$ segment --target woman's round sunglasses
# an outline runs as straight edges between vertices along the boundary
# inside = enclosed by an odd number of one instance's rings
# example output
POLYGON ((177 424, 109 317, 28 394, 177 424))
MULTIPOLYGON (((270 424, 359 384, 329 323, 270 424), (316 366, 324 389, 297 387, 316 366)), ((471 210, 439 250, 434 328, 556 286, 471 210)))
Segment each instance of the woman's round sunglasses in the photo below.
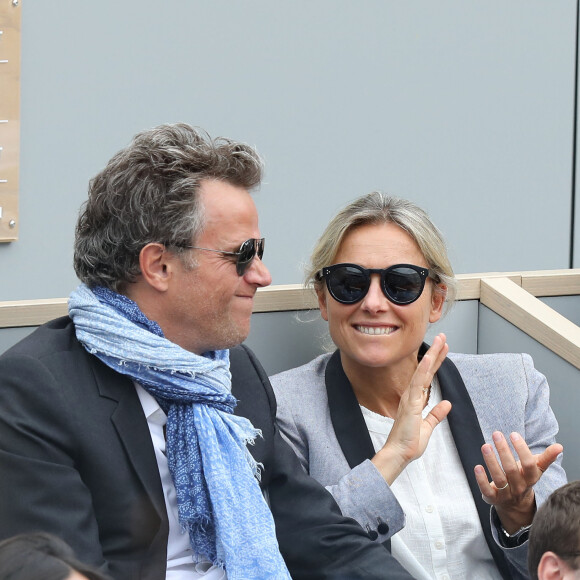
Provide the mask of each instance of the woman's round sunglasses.
POLYGON ((397 264, 384 269, 368 269, 353 263, 342 263, 322 268, 316 275, 317 279, 324 278, 329 292, 334 299, 343 304, 355 304, 364 298, 368 292, 371 282, 371 274, 379 274, 381 281, 381 289, 388 300, 397 305, 404 305, 411 304, 419 298, 423 291, 426 280, 430 273, 427 268, 409 264, 397 264))
POLYGON ((258 256, 261 260, 263 256, 265 243, 265 238, 259 239, 249 239, 243 242, 237 252, 226 251, 201 247, 194 246, 186 244, 164 244, 166 245, 178 247, 186 249, 194 249, 218 253, 223 255, 236 256, 236 271, 239 276, 243 276, 255 257, 258 256))

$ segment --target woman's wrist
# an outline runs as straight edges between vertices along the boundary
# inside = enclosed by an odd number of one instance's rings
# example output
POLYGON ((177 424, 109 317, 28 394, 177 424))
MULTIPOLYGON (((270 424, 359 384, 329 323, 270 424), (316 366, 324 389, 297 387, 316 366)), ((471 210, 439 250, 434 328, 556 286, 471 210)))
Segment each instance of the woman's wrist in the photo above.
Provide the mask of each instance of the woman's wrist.
POLYGON ((520 546, 528 540, 532 523, 521 527, 514 531, 508 532, 504 527, 497 513, 496 507, 492 507, 492 519, 493 525, 498 529, 498 540, 501 546, 505 548, 514 548, 520 546))
POLYGON ((402 472, 409 463, 400 453, 387 443, 371 460, 389 486, 391 485, 402 472))
POLYGON ((495 506, 496 512, 501 524, 502 528, 510 535, 515 533, 531 524, 536 510, 535 495, 532 493, 530 498, 524 505, 514 506, 507 508, 497 505, 495 506))

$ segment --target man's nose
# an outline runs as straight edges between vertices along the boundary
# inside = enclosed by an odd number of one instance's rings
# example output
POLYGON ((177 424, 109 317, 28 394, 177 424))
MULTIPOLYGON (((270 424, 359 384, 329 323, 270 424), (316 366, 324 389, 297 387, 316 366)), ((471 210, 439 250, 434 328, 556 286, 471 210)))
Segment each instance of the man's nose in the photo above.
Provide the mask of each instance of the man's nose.
POLYGON ((254 284, 260 287, 264 287, 270 285, 272 281, 271 275, 268 269, 262 260, 257 256, 256 256, 244 275, 245 280, 250 284, 254 284))

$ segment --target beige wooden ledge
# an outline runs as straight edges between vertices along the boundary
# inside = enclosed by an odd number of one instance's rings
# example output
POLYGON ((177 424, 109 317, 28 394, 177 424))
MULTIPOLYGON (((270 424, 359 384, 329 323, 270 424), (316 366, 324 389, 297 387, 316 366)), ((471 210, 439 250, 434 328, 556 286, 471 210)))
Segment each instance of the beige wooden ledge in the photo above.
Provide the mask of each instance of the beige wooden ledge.
POLYGON ((579 369, 580 369, 580 328, 569 320, 548 306, 522 287, 507 278, 482 278, 481 283, 481 291, 480 302, 492 310, 579 369))
MULTIPOLYGON (((67 298, 62 298, 19 301, 10 301, 0 302, 0 328, 7 327, 16 327, 37 326, 46 322, 53 318, 67 314, 67 298)), ((272 312, 306 310, 318 308, 318 304, 313 292, 305 289, 301 284, 290 284, 288 285, 275 285, 264 288, 258 290, 254 303, 253 312, 272 312)), ((499 276, 503 277, 507 276, 521 284, 521 273, 488 273, 486 274, 468 274, 458 275, 458 300, 478 300, 480 296, 480 284, 482 277, 499 276)), ((580 294, 580 286, 578 292, 580 294)))
MULTIPOLYGON (((580 328, 542 302, 536 297, 572 295, 580 295, 580 269, 521 272, 499 272, 458 275, 458 300, 477 300, 504 318, 576 367, 580 369, 580 328)), ((0 328, 37 326, 51 319, 67 314, 67 298, 0 302, 0 328)), ((258 290, 254 305, 254 312, 270 312, 314 309, 319 306, 312 292, 305 289, 299 284, 273 286, 258 290)))
POLYGON ((10 301, 0 302, 0 328, 7 327, 17 327, 38 326, 54 318, 67 314, 67 298, 60 298, 58 299, 45 299, 18 301, 10 301))

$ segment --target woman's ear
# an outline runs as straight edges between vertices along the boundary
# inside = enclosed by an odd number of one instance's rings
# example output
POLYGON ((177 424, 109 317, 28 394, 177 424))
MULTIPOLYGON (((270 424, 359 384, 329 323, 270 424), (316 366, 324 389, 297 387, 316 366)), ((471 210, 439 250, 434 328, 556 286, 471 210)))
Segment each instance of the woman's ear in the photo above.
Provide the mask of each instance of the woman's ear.
POLYGON ((318 298, 319 307, 322 318, 326 321, 328 321, 327 304, 327 298, 325 288, 321 287, 322 288, 315 290, 318 298))
POLYGON ((172 273, 172 260, 174 256, 168 252, 163 244, 155 243, 150 243, 142 248, 139 257, 139 261, 142 277, 147 284, 157 290, 162 292, 166 290, 172 273))
POLYGON ((447 293, 447 289, 446 285, 442 284, 437 284, 432 287, 431 305, 431 309, 429 317, 429 323, 435 323, 442 317, 443 307, 447 293))

